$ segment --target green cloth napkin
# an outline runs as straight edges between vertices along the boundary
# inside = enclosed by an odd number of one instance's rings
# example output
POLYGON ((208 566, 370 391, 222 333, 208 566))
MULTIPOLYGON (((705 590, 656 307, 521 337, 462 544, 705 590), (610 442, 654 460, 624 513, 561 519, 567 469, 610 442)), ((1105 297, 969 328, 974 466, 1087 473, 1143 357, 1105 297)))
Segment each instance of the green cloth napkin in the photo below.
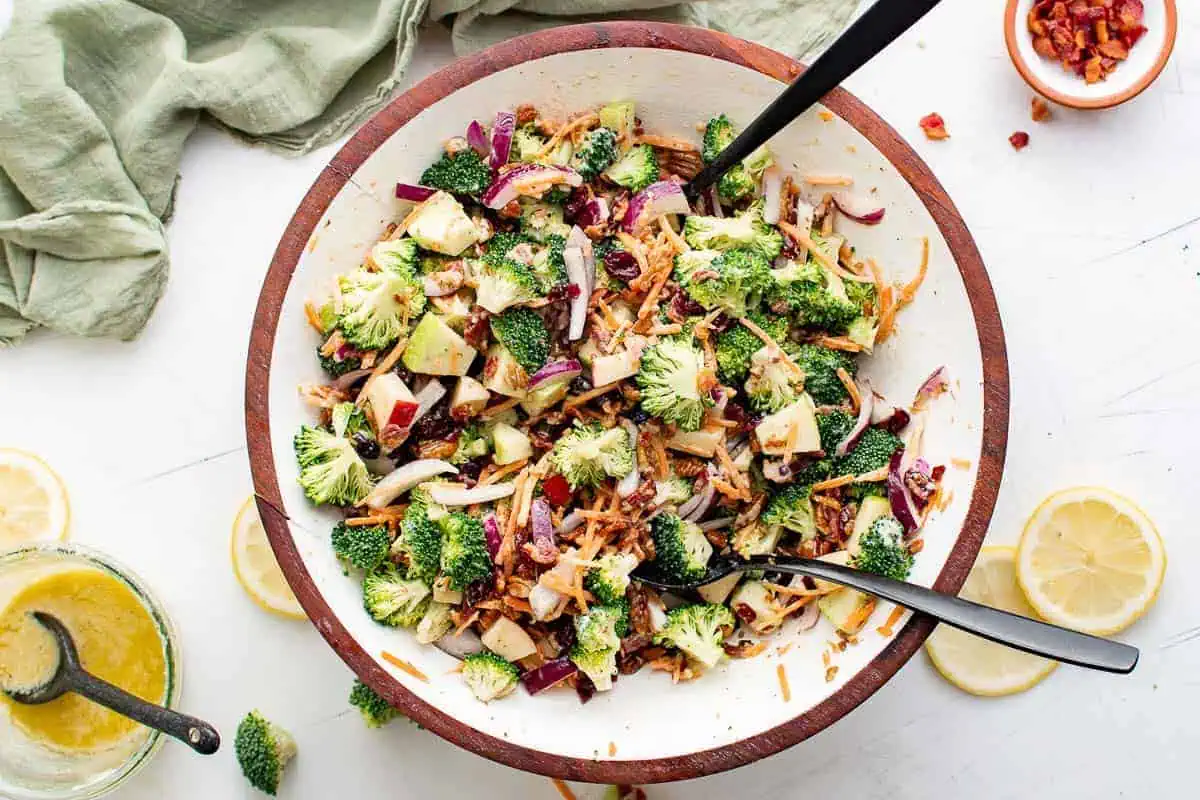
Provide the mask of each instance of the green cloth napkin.
POLYGON ((455 52, 464 53, 515 35, 566 22, 619 16, 709 25, 799 56, 824 44, 849 21, 860 0, 715 0, 705 3, 679 3, 668 0, 141 0, 20 0, 0 46, 0 342, 11 345, 37 325, 76 335, 133 338, 143 328, 164 288, 169 267, 164 223, 170 216, 183 144, 203 114, 241 136, 286 153, 301 153, 342 136, 390 97, 411 58, 422 21, 451 24, 455 52))

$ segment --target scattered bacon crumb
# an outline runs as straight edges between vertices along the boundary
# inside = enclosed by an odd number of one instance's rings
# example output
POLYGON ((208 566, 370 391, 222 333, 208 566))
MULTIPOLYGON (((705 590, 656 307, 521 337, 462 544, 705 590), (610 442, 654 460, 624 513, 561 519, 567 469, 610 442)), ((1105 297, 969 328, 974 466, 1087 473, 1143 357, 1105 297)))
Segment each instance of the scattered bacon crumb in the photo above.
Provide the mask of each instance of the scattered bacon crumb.
POLYGON ((893 635, 893 630, 894 626, 904 614, 905 609, 900 606, 895 606, 890 613, 884 624, 877 628, 877 632, 884 637, 889 637, 893 635))
POLYGON ((429 680, 426 675, 410 663, 395 656, 387 651, 382 651, 381 656, 384 660, 412 676, 428 684, 429 680))
POLYGON ((945 126, 945 122, 939 113, 930 113, 920 119, 919 124, 927 139, 932 140, 943 140, 949 138, 949 134, 945 126))
POLYGON ((781 690, 782 697, 784 702, 790 702, 791 694, 785 667, 782 663, 777 666, 777 675, 781 690))
POLYGON ((576 797, 566 783, 559 779, 551 779, 552 783, 564 800, 576 800, 576 797))
POLYGON ((1031 119, 1035 122, 1043 122, 1052 119, 1052 112, 1050 107, 1046 100, 1039 96, 1035 95, 1031 101, 1031 119))
POLYGON ((1146 32, 1143 0, 1037 0, 1027 15, 1026 24, 1033 41, 1033 50, 1043 57, 1060 62, 1064 70, 1080 75, 1090 84, 1103 80, 1129 55, 1129 51, 1146 32))
POLYGON ((826 110, 818 111, 818 116, 822 121, 827 122, 831 122, 834 118, 834 114, 831 112, 826 110))
POLYGON ((1028 133, 1023 131, 1016 131, 1007 138, 1013 148, 1018 151, 1026 147, 1029 143, 1030 137, 1028 133))

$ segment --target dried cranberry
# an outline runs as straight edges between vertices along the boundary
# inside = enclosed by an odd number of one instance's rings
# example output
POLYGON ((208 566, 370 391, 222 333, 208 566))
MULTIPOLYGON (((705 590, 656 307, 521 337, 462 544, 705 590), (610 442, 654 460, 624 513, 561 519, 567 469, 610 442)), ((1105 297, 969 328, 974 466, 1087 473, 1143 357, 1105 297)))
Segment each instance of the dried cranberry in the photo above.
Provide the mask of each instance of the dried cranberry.
POLYGON ((574 299, 580 295, 581 291, 580 287, 576 284, 572 283, 567 285, 566 292, 569 298, 574 299))
POLYGON ((473 459, 459 465, 459 474, 473 481, 477 481, 484 467, 489 463, 490 459, 487 455, 479 458, 473 459))
POLYGON ((571 491, 569 485, 566 480, 562 475, 555 474, 542 482, 543 493, 546 498, 551 504, 560 506, 565 504, 571 500, 571 491))
POLYGON ((468 585, 464 593, 464 602, 468 607, 472 607, 488 598, 492 592, 494 587, 493 581, 489 579, 484 579, 468 585))
POLYGON ((586 703, 596 694, 596 687, 589 677, 581 671, 577 673, 576 690, 581 703, 586 703))
POLYGON ((609 274, 617 279, 627 283, 638 277, 641 273, 641 269, 635 257, 627 251, 614 249, 604 255, 604 267, 609 274))
POLYGON ((735 320, 731 317, 721 312, 709 325, 710 329, 718 333, 722 333, 728 330, 735 324, 735 320))
POLYGON ((582 212, 591 198, 591 192, 590 187, 585 186, 581 186, 573 191, 568 198, 564 206, 563 211, 564 220, 569 223, 574 223, 576 219, 582 212))
POLYGON ((675 292, 671 301, 671 308, 679 318, 704 314, 705 308, 688 296, 684 291, 680 290, 675 292))
POLYGON ((413 438, 420 441, 446 439, 460 427, 449 414, 449 397, 437 404, 413 425, 411 433, 413 438))
POLYGON ((414 378, 413 373, 406 368, 403 364, 398 364, 394 367, 393 371, 406 385, 410 385, 414 378))

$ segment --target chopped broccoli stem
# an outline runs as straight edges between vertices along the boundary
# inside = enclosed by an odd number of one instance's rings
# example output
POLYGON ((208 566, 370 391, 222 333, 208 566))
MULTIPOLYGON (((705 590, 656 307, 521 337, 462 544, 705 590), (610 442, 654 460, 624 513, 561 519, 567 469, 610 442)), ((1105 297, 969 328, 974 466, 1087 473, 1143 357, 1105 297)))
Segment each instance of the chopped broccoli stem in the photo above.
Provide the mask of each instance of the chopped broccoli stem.
POLYGON ((235 738, 235 753, 243 774, 251 786, 269 795, 276 795, 285 768, 297 752, 294 740, 286 730, 270 722, 259 711, 255 710, 247 714, 239 724, 235 738))
POLYGON ((334 527, 331 534, 332 546, 337 557, 355 568, 370 572, 379 567, 388 556, 391 540, 386 526, 380 525, 351 527, 340 521, 334 527))
POLYGON ((490 167, 473 149, 467 148, 452 156, 445 153, 422 174, 420 181, 421 185, 446 191, 455 194, 477 196, 482 194, 491 183, 492 175, 490 167))
POLYGON ((354 708, 358 709, 366 725, 371 728, 380 728, 402 714, 372 689, 360 680, 356 679, 352 687, 349 697, 349 704, 354 708))

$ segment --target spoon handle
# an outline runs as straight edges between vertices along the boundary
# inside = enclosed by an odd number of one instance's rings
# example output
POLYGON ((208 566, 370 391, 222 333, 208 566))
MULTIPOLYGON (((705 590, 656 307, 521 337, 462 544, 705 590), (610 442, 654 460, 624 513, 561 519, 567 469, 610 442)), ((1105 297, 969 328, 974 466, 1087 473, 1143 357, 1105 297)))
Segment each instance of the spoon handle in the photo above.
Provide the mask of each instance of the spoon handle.
POLYGON ((143 700, 102 679, 80 670, 75 670, 71 678, 71 690, 119 714, 178 739, 200 754, 207 755, 215 753, 220 746, 220 736, 216 729, 208 723, 198 719, 143 700))
POLYGON ((951 626, 1006 646, 1073 665, 1122 674, 1129 674, 1138 663, 1139 649, 1122 643, 1077 632, 965 600, 920 586, 813 559, 759 557, 752 560, 754 567, 824 579, 878 596, 917 612, 921 612, 951 626))
POLYGON ((689 182, 688 190, 695 195, 713 184, 723 173, 749 155, 871 59, 936 6, 939 0, 879 0, 863 14, 810 66, 725 148, 716 159, 689 182))

